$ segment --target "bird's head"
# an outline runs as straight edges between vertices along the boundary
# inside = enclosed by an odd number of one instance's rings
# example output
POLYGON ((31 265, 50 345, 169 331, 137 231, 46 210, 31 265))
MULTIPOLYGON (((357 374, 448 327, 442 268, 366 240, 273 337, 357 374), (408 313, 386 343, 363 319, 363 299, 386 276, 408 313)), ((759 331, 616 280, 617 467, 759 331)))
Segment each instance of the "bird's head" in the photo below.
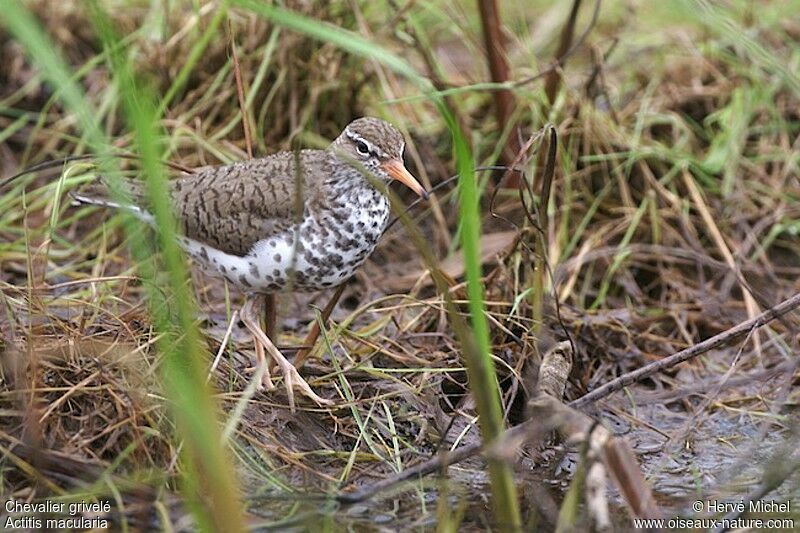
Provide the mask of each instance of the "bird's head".
POLYGON ((410 172, 404 167, 402 155, 405 145, 405 141, 401 133, 391 124, 381 119, 370 117, 362 117, 351 122, 333 143, 332 147, 337 151, 352 159, 377 176, 385 181, 396 180, 404 184, 425 200, 429 194, 410 172))

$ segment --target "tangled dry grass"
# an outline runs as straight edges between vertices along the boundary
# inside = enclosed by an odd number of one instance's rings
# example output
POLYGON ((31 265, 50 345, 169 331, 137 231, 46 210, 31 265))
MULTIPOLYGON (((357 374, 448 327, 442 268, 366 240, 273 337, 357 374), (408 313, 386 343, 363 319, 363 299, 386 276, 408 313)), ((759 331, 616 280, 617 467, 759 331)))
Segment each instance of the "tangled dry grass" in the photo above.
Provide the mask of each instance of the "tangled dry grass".
MULTIPOLYGON (((538 234, 515 189, 495 191, 500 175, 483 172, 483 256, 487 311, 507 420, 519 423, 540 353, 555 341, 570 339, 577 351, 567 395, 571 400, 620 375, 730 328, 800 291, 798 172, 800 161, 800 25, 775 18, 779 5, 734 20, 745 32, 735 41, 719 11, 706 12, 705 22, 687 13, 668 30, 653 37, 654 15, 608 7, 589 37, 563 68, 565 90, 550 107, 537 80, 514 89, 520 130, 532 138, 547 120, 556 125, 560 147, 544 239, 553 290, 542 321, 536 319, 531 283, 538 234)), ((241 296, 197 271, 193 276, 208 353, 209 371, 254 527, 304 524, 324 519, 333 527, 421 527, 461 520, 472 528, 486 528, 485 475, 477 458, 449 470, 449 481, 422 478, 403 491, 343 510, 333 495, 364 487, 450 448, 479 441, 464 364, 443 304, 401 223, 393 226, 368 264, 349 282, 303 373, 317 392, 336 401, 336 409, 307 408, 291 415, 281 388, 265 395, 248 390, 251 344, 233 317, 241 296)), ((189 527, 177 491, 180 444, 161 390, 155 334, 118 217, 92 208, 71 206, 64 194, 92 173, 79 163, 24 176, 0 192, 0 291, 3 363, 0 385, 0 492, 20 500, 72 494, 115 494, 120 519, 139 526, 189 527)), ((383 66, 232 9, 180 90, 173 83, 218 13, 212 1, 195 10, 179 3, 166 9, 132 3, 113 18, 130 37, 138 70, 165 99, 163 158, 188 169, 247 158, 230 50, 232 38, 237 49, 257 155, 307 143, 309 131, 330 139, 355 115, 383 114, 407 132, 409 168, 428 185, 440 184, 453 173, 448 133, 426 101, 396 101, 414 88, 383 66)), ((682 509, 688 498, 732 497, 763 489, 778 457, 796 468, 797 317, 789 314, 746 339, 648 379, 595 405, 592 412, 631 441, 664 508, 682 509)), ((478 28, 452 1, 426 8, 403 3, 390 12, 357 3, 288 2, 299 13, 358 32, 411 61, 443 89, 485 80, 478 28)), ((32 164, 86 153, 80 132, 13 39, 0 33, 0 173, 7 177, 32 164)), ((122 153, 131 145, 98 40, 80 3, 27 2, 74 67, 82 71, 80 81, 122 153)), ((443 187, 429 205, 411 211, 452 281, 451 293, 467 316, 453 187, 443 187)), ((518 80, 540 72, 557 33, 544 24, 562 10, 525 11, 522 2, 508 8, 510 58, 518 80)), ((474 89, 449 100, 467 128, 479 163, 495 164, 505 134, 492 118, 490 93, 474 89)), ((519 481, 558 488, 575 455, 564 446, 546 451, 526 450, 515 466, 519 481)), ((327 295, 287 295, 279 300, 280 343, 288 354, 296 349, 327 295)), ((556 523, 542 490, 524 490, 526 516, 556 523)), ((523 166, 538 192, 545 150, 533 142, 523 166)), ((797 498, 797 474, 791 469, 779 475, 776 498, 797 498)))

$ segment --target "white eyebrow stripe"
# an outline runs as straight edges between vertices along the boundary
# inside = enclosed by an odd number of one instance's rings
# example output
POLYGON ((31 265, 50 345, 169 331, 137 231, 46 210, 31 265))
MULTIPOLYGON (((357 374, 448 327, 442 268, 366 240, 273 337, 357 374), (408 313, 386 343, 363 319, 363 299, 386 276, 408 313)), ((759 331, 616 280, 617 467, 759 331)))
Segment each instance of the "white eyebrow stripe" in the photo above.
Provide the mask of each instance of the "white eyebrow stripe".
POLYGON ((384 152, 362 137, 357 134, 353 132, 348 128, 345 128, 345 133, 349 138, 357 142, 362 142, 367 145, 370 153, 374 153, 380 155, 382 158, 387 156, 384 152))

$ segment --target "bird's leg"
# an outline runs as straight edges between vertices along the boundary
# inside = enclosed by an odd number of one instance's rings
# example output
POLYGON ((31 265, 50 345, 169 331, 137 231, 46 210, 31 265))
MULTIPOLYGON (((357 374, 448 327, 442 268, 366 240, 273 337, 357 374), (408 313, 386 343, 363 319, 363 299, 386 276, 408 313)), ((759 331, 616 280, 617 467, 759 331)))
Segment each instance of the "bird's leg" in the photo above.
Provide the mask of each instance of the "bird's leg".
MULTIPOLYGON (((277 339, 277 311, 276 298, 274 294, 265 294, 263 300, 265 326, 263 330, 269 339, 277 339)), ((272 358, 268 361, 268 372, 273 372, 277 362, 272 358)))
POLYGON ((261 331, 259 324, 259 314, 262 295, 248 295, 242 308, 240 316, 243 322, 253 337, 256 357, 256 369, 263 367, 263 375, 258 386, 258 390, 270 390, 274 387, 270 373, 270 366, 266 358, 265 351, 265 347, 258 337, 255 331, 261 331))
POLYGON ((257 386, 257 390, 273 390, 274 385, 271 379, 271 371, 275 361, 267 360, 264 347, 254 336, 254 344, 257 364, 257 370, 261 367, 259 365, 263 365, 264 369, 260 382, 257 386))
POLYGON ((295 412, 294 393, 295 385, 308 397, 321 406, 331 405, 334 403, 317 395, 300 375, 296 369, 277 348, 258 325, 258 316, 254 311, 255 306, 261 304, 263 296, 248 297, 242 312, 242 319, 245 325, 253 336, 256 344, 261 344, 262 348, 279 366, 284 379, 291 411, 295 412))
MULTIPOLYGON (((320 332, 320 321, 315 320, 312 324, 311 328, 303 343, 302 347, 297 353, 294 360, 294 367, 299 370, 303 365, 305 360, 313 349, 320 332)), ((327 321, 340 298, 345 285, 341 284, 336 290, 331 299, 321 313, 321 321, 323 324, 327 321)))

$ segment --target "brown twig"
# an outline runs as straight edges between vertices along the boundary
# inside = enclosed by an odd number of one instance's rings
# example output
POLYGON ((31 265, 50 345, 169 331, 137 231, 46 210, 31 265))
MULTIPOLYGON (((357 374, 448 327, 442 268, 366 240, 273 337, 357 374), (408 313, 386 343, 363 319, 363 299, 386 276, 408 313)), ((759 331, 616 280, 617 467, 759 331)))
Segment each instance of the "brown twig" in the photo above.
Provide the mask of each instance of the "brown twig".
POLYGON ((727 343, 795 309, 800 306, 800 293, 786 300, 755 317, 708 339, 660 360, 654 362, 619 377, 594 390, 571 403, 570 407, 581 408, 640 380, 695 357, 717 347, 727 343))
MULTIPOLYGON (((478 0, 488 64, 492 81, 496 83, 504 83, 510 80, 510 68, 507 57, 505 39, 503 34, 497 0, 478 0)), ((508 89, 501 89, 493 93, 496 114, 499 130, 504 131, 508 128, 515 105, 513 93, 508 89)), ((511 127, 501 159, 505 165, 514 160, 520 149, 518 131, 516 127, 511 127)), ((506 185, 512 187, 519 187, 519 178, 517 174, 508 177, 506 185)))
POLYGON ((559 65, 559 68, 554 68, 548 73, 545 83, 545 93, 551 105, 554 103, 555 99, 561 79, 561 67, 564 65, 566 53, 570 50, 574 35, 578 12, 580 8, 581 0, 573 0, 572 8, 568 19, 561 33, 561 38, 559 46, 553 63, 559 65))

